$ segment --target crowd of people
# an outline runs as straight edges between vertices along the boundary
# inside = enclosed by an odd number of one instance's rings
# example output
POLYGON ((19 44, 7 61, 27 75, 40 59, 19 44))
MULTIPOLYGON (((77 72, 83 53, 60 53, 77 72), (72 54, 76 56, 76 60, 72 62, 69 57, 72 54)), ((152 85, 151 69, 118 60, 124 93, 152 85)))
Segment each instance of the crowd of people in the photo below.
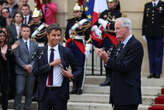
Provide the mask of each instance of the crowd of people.
MULTIPOLYGON (((41 5, 40 9, 36 8, 32 11, 28 2, 28 0, 0 0, 0 78, 0 87, 2 95, 2 110, 8 110, 8 99, 14 98, 14 110, 21 110, 21 104, 22 96, 25 95, 25 101, 24 110, 30 110, 31 106, 32 100, 38 101, 38 110, 67 110, 67 104, 69 97, 69 93, 79 95, 83 93, 83 81, 85 78, 85 70, 84 66, 87 58, 90 53, 93 46, 97 55, 103 60, 106 73, 106 78, 104 82, 99 85, 102 86, 111 86, 110 93, 110 103, 112 103, 114 110, 137 110, 138 105, 142 103, 141 96, 141 68, 143 57, 143 49, 142 45, 135 37, 132 33, 132 24, 130 19, 126 17, 122 17, 121 8, 119 0, 106 0, 108 9, 104 10, 99 16, 98 20, 93 24, 87 17, 82 6, 77 2, 73 8, 73 18, 67 20, 67 24, 63 39, 62 36, 62 30, 60 26, 56 24, 56 16, 58 9, 58 5, 50 0, 43 0, 43 4, 41 5), (69 89, 69 83, 70 79, 74 83, 71 92, 69 89), (63 40, 63 44, 59 43, 63 40)), ((150 74, 147 78, 159 78, 162 71, 163 43, 162 45, 164 28, 164 2, 157 0, 153 0, 145 4, 142 31, 143 38, 147 41, 150 64, 150 74)))

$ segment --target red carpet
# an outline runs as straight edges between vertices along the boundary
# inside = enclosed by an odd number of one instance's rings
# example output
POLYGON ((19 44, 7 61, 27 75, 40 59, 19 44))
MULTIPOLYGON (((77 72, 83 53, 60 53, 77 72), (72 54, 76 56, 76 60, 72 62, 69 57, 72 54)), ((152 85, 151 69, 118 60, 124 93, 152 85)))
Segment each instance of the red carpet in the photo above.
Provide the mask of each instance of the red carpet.
POLYGON ((150 106, 148 110, 164 110, 164 106, 154 105, 151 107, 150 106))
MULTIPOLYGON (((159 105, 153 105, 147 109, 150 110, 164 110, 164 96, 157 96, 154 101, 155 101, 155 104, 161 104, 159 105)), ((161 89, 161 94, 164 94, 164 88, 161 89)))

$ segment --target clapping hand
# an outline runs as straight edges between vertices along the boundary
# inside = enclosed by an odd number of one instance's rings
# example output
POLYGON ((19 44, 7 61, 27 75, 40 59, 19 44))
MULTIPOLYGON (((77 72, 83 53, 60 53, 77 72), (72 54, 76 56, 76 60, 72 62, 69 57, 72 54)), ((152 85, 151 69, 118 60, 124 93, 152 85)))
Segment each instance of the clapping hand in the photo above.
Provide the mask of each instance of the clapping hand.
POLYGON ((11 47, 11 51, 12 51, 17 48, 17 47, 19 44, 19 42, 17 40, 11 47))
POLYGON ((109 58, 108 55, 109 57, 109 53, 108 53, 102 48, 96 48, 95 51, 98 56, 105 62, 103 63, 107 63, 107 62, 109 58))

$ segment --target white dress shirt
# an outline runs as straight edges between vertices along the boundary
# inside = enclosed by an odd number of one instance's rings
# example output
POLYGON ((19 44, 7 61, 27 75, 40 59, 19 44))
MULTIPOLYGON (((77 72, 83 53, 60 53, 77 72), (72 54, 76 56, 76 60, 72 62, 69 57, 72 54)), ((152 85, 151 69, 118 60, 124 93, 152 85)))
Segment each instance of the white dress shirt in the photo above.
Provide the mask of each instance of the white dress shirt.
POLYGON ((160 0, 154 0, 156 1, 152 1, 152 2, 153 7, 155 3, 155 6, 157 6, 159 1, 160 0))
POLYGON ((132 34, 130 34, 122 43, 124 44, 123 47, 124 48, 132 36, 132 34))
POLYGON ((17 39, 19 39, 20 35, 19 37, 21 26, 23 24, 17 24, 15 23, 17 35, 17 39))
POLYGON ((24 16, 25 22, 25 24, 29 24, 29 21, 30 15, 26 15, 28 16, 24 16), (26 18, 26 19, 25 20, 25 18, 26 18))
MULTIPOLYGON (((48 85, 48 79, 47 77, 46 86, 49 87, 61 87, 62 85, 63 80, 62 69, 59 65, 55 65, 53 68, 53 85, 51 86, 52 85, 48 85)), ((54 50, 54 61, 56 59, 60 59, 60 53, 59 55, 58 45, 54 46, 56 47, 52 47, 48 46, 48 63, 50 63, 50 60, 51 48, 55 49, 54 50)))

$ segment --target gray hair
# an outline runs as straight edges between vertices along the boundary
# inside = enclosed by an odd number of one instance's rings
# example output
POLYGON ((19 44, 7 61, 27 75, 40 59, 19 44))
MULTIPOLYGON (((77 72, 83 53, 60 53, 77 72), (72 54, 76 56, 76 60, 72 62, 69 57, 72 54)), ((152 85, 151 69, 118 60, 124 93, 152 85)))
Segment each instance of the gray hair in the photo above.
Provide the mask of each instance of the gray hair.
POLYGON ((125 17, 119 17, 121 18, 117 18, 116 21, 116 22, 121 21, 122 27, 128 27, 130 33, 132 33, 132 24, 130 19, 125 17))

